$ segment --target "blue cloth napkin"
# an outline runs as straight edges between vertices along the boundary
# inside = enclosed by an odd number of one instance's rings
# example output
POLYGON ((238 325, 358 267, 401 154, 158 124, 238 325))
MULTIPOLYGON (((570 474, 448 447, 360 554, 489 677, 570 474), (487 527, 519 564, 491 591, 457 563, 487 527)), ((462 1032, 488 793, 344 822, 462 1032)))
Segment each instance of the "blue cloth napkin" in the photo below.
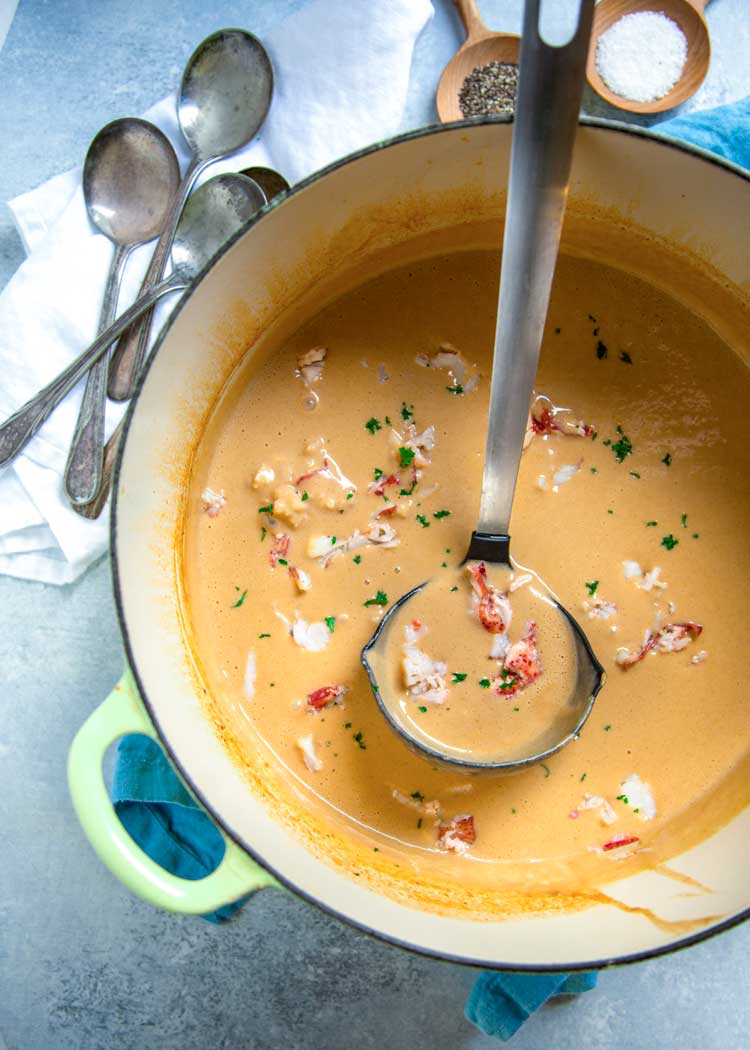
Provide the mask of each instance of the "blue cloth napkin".
MULTIPOLYGON (((125 828, 146 853, 172 873, 190 879, 200 878, 218 866, 224 851, 223 840, 210 818, 193 802, 161 750, 151 739, 138 735, 120 740, 112 794, 115 808, 125 828)), ((596 974, 485 972, 477 979, 466 1007, 466 1017, 488 1035, 509 1040, 528 1017, 554 995, 577 995, 596 986, 596 974)), ((664 121, 655 129, 661 134, 693 143, 745 167, 750 167, 750 97, 736 103, 664 121)), ((242 899, 203 917, 217 923, 227 921, 243 903, 242 899)))

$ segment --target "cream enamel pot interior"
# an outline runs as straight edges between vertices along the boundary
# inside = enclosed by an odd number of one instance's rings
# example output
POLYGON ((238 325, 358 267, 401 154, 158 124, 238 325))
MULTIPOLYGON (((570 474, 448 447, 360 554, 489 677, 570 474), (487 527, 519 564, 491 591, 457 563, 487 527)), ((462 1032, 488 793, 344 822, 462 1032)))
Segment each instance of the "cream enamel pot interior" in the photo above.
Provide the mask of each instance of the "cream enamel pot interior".
MULTIPOLYGON (((607 886, 607 892, 633 908, 629 912, 602 902, 579 912, 483 923, 422 912, 379 894, 313 856, 273 816, 253 794, 204 715, 180 615, 175 545, 190 458, 204 419, 243 352, 284 307, 386 245, 403 244, 406 255, 418 253, 419 235, 437 228, 466 224, 500 215, 512 126, 500 120, 426 129, 363 152, 324 171, 265 209, 195 284, 163 333, 128 417, 112 516, 113 565, 117 606, 134 681, 126 679, 82 729, 71 750, 70 777, 74 801, 84 827, 105 861, 133 889, 157 904, 180 911, 202 912, 251 890, 280 883, 336 915, 387 940, 424 953, 486 967, 553 970, 600 966, 660 953, 705 937, 749 915, 750 821, 747 808, 709 840, 670 862, 671 866, 713 888, 708 898, 686 896, 684 884, 647 872, 607 886), (192 791, 228 836, 227 854, 215 877, 191 884, 161 874, 115 825, 102 785, 100 754, 110 741, 130 730, 157 733, 192 791), (656 924, 636 910, 643 904, 667 921, 656 924), (712 916, 701 928, 668 923, 712 916)), ((627 219, 655 235, 701 253, 731 286, 750 288, 750 254, 747 249, 750 179, 737 168, 652 135, 605 122, 586 121, 581 127, 574 160, 571 207, 597 208, 612 224, 627 219)))

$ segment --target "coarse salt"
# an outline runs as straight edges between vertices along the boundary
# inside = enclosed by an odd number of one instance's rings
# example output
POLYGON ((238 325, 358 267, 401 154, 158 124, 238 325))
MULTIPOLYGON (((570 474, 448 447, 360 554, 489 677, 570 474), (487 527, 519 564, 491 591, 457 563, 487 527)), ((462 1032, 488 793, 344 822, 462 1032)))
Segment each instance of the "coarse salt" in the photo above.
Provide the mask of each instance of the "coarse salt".
POLYGON ((596 53, 596 68, 609 89, 620 96, 636 102, 648 102, 655 101, 667 95, 682 75, 687 55, 687 41, 680 27, 671 19, 659 12, 640 11, 624 15, 599 37, 596 53))

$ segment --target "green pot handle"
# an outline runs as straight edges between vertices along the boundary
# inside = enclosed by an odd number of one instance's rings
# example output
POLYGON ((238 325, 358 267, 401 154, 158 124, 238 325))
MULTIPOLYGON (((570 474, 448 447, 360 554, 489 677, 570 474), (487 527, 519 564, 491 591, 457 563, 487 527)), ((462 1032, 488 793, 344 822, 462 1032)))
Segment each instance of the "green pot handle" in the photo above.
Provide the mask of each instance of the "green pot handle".
POLYGON ((157 734, 139 696, 131 673, 127 669, 120 681, 79 730, 71 746, 68 762, 68 780, 74 806, 85 833, 101 859, 127 887, 155 906, 171 911, 188 914, 209 913, 247 894, 266 887, 280 886, 278 882, 233 841, 223 834, 226 848, 222 861, 212 873, 201 879, 189 880, 171 874, 154 862, 129 836, 117 816, 107 790, 102 773, 102 761, 108 747, 122 736, 131 733, 143 733, 159 742, 157 734))

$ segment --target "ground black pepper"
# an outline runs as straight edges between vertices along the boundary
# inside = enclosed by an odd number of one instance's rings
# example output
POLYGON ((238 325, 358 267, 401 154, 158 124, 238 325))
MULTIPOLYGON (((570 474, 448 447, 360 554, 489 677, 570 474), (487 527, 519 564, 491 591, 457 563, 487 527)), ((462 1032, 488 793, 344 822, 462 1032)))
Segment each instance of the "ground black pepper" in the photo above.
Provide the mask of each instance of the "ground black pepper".
POLYGON ((514 110, 518 79, 518 65, 495 61, 483 66, 476 67, 465 79, 459 93, 459 105, 465 118, 492 114, 511 114, 514 110))

